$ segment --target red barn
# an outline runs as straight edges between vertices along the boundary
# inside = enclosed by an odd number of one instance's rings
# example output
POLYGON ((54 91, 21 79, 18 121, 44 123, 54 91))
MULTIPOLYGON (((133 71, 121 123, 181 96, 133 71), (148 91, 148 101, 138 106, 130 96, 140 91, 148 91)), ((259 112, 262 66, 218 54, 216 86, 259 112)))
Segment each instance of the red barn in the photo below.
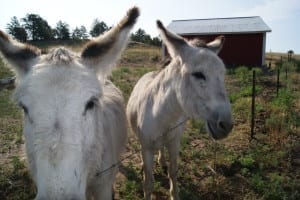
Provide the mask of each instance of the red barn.
POLYGON ((216 37, 220 35, 225 35, 225 43, 219 55, 227 66, 238 66, 242 65, 249 66, 260 66, 265 65, 266 32, 271 32, 271 30, 262 19, 262 18, 258 16, 252 17, 221 18, 203 19, 181 20, 174 20, 168 25, 168 29, 176 33, 189 40, 195 38, 201 39, 207 42, 212 41, 216 37))

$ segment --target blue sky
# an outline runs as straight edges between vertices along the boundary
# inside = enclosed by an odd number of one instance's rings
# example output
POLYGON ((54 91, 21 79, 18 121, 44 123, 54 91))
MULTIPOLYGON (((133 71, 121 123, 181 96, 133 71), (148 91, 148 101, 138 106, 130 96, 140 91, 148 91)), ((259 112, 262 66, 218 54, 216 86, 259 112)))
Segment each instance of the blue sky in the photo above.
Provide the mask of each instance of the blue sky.
POLYGON ((135 5, 141 8, 141 16, 134 30, 135 31, 139 28, 143 29, 152 36, 157 36, 158 34, 155 24, 156 19, 160 19, 164 24, 168 25, 172 20, 185 19, 217 18, 224 17, 261 16, 263 19, 272 30, 272 32, 267 34, 267 39, 266 52, 286 52, 291 49, 296 53, 300 55, 300 0, 225 0, 168 0, 89 0, 80 1, 70 0, 52 0, 48 1, 38 0, 7 0, 1 2, 0 13, 1 13, 0 24, 0 29, 4 30, 12 17, 23 18, 28 13, 39 14, 42 18, 46 19, 53 28, 59 20, 69 23, 71 30, 76 26, 85 25, 89 31, 93 20, 97 18, 105 22, 110 26, 114 24, 123 17, 127 9, 135 5))

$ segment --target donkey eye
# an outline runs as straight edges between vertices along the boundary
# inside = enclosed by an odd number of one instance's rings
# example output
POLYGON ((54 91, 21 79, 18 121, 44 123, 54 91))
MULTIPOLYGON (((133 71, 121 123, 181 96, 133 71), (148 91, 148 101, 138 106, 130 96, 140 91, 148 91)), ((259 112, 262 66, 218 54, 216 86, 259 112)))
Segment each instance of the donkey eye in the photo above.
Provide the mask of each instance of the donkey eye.
POLYGON ((192 73, 192 76, 198 79, 206 80, 206 79, 205 75, 201 72, 196 72, 192 73))
POLYGON ((24 104, 20 103, 19 104, 19 105, 23 110, 26 115, 28 114, 28 109, 24 104))
POLYGON ((95 106, 95 102, 93 100, 89 100, 91 101, 88 101, 85 107, 85 110, 90 110, 94 108, 95 106))
POLYGON ((92 98, 86 103, 85 107, 85 111, 90 110, 92 110, 94 108, 97 101, 97 98, 94 97, 92 98))

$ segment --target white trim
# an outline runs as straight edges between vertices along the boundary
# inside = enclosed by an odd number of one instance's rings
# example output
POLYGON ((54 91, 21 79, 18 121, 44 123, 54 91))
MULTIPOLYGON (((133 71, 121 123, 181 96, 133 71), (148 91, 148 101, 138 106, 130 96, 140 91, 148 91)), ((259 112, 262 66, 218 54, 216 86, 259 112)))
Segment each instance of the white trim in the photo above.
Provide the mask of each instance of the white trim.
POLYGON ((238 35, 236 34, 240 35, 255 34, 259 34, 268 32, 272 32, 270 31, 264 31, 260 32, 214 32, 204 33, 206 32, 202 33, 175 33, 181 36, 193 36, 197 35, 201 36, 214 35, 238 35))

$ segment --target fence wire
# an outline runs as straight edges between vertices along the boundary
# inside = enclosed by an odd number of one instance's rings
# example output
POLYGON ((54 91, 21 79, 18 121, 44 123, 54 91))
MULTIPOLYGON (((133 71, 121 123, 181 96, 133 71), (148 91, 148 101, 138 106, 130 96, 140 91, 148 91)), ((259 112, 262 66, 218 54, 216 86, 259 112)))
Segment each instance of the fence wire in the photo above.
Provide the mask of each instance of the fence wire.
MULTIPOLYGON (((122 166, 121 165, 123 161, 132 157, 138 154, 139 153, 141 152, 139 151, 135 151, 131 153, 127 156, 121 159, 117 162, 113 164, 109 167, 101 171, 99 171, 96 173, 96 177, 99 177, 103 175, 116 167, 122 166)), ((162 135, 169 134, 169 133, 177 128, 182 125, 186 123, 189 118, 187 116, 184 120, 172 127, 163 133, 162 135)), ((170 141, 172 138, 171 136, 171 138, 170 141)), ((168 140, 167 142, 169 142, 168 140)))

